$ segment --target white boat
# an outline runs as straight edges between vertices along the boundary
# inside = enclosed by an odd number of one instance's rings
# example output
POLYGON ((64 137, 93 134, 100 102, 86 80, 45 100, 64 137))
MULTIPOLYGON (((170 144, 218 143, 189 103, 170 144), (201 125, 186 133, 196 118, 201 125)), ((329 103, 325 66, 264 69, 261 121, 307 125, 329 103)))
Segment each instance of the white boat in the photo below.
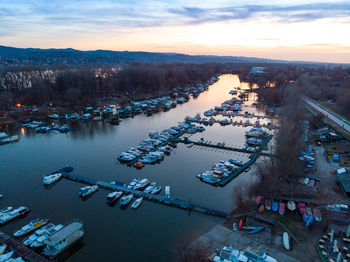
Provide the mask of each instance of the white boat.
POLYGON ((127 188, 132 189, 133 189, 140 180, 140 178, 134 178, 130 184, 129 184, 127 188))
POLYGON ((9 206, 10 207, 6 207, 0 210, 0 218, 5 215, 13 211, 14 210, 13 207, 9 206))
POLYGON ((151 193, 153 189, 156 185, 156 183, 155 182, 151 182, 149 186, 145 188, 144 192, 147 193, 151 193))
POLYGON ((248 138, 246 141, 247 144, 250 145, 257 146, 262 144, 263 142, 263 140, 261 139, 257 139, 259 138, 251 137, 253 138, 248 138))
POLYGON ((128 204, 132 201, 133 197, 133 194, 128 194, 130 195, 123 196, 120 201, 121 205, 123 206, 128 204))
POLYGON ((349 207, 347 205, 341 204, 335 204, 333 205, 326 205, 325 208, 326 210, 334 212, 343 213, 348 213, 349 211, 349 207))
POLYGON ((151 192, 152 194, 156 194, 160 193, 160 192, 162 189, 163 188, 159 185, 155 185, 157 186, 154 186, 151 192))
POLYGON ((44 241, 57 232, 63 228, 63 225, 61 224, 59 224, 46 231, 30 245, 30 247, 35 248, 39 248, 44 246, 44 241))
POLYGON ((143 198, 144 197, 139 197, 141 198, 138 198, 132 203, 131 208, 136 209, 142 204, 143 198))
POLYGON ((213 259, 214 262, 254 262, 278 262, 278 261, 265 253, 254 250, 248 247, 247 249, 243 250, 236 249, 232 247, 228 246, 226 246, 221 250, 217 250, 217 255, 213 259))
POLYGON ((85 197, 90 195, 98 190, 98 186, 96 185, 92 186, 86 186, 81 188, 79 194, 81 197, 85 197))
POLYGON ((291 242, 290 242, 291 240, 288 233, 287 232, 283 232, 282 239, 284 248, 289 251, 290 249, 291 251, 291 242))
POLYGON ((0 262, 4 262, 10 259, 14 253, 14 251, 11 251, 5 254, 0 255, 0 262))
POLYGON ((34 242, 41 236, 46 232, 51 229, 55 227, 55 225, 51 223, 50 223, 35 231, 35 233, 31 235, 26 239, 23 242, 23 243, 25 246, 29 246, 34 242))
POLYGON ((6 144, 19 141, 20 139, 18 135, 16 135, 0 140, 0 144, 6 144))
POLYGON ((26 225, 24 226, 13 234, 15 237, 19 237, 29 233, 47 224, 48 220, 49 219, 44 219, 38 218, 31 221, 26 225))
POLYGON ((83 224, 81 221, 74 221, 66 226, 60 230, 52 234, 44 241, 45 247, 43 251, 43 254, 51 259, 52 259, 62 252, 70 247, 81 239, 82 239, 84 235, 83 224))
POLYGON ((109 193, 107 196, 107 202, 108 204, 112 204, 118 199, 122 196, 123 192, 121 191, 116 191, 109 193))
POLYGON ((22 206, 9 212, 10 213, 5 214, 0 217, 0 224, 5 224, 5 223, 10 221, 20 216, 24 215, 30 211, 30 209, 22 206))
POLYGON ((0 194, 0 199, 4 197, 2 196, 4 195, 0 194))
POLYGON ((150 181, 147 179, 145 178, 141 180, 134 186, 135 191, 136 190, 140 190, 144 188, 150 184, 150 181))
POLYGON ((290 211, 294 211, 296 208, 296 206, 294 201, 290 200, 289 202, 288 200, 287 207, 290 211))
POLYGON ((57 181, 62 177, 62 173, 54 173, 56 174, 45 175, 43 178, 43 183, 44 185, 48 185, 53 183, 57 181))

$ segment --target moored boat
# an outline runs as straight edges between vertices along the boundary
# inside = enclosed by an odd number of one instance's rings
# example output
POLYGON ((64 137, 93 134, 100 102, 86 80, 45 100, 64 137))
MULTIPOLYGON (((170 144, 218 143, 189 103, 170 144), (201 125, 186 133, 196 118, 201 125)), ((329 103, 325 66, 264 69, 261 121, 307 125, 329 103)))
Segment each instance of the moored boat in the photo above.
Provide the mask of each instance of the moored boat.
POLYGON ((132 194, 128 194, 130 195, 123 196, 120 201, 121 206, 124 206, 128 204, 132 201, 134 195, 132 194))
POLYGON ((32 221, 18 230, 13 234, 15 237, 19 237, 29 233, 47 224, 48 220, 49 219, 44 219, 39 218, 32 220, 32 221))
POLYGON ((300 202, 299 204, 298 202, 298 209, 300 214, 303 215, 306 211, 306 207, 305 203, 300 202))
POLYGON ((296 206, 294 201, 290 200, 289 202, 288 200, 287 207, 290 211, 294 211, 296 208, 296 206))
POLYGON ((62 177, 62 173, 57 173, 53 174, 45 175, 43 178, 43 183, 44 185, 48 185, 53 183, 57 181, 62 177))
POLYGON ((278 202, 273 201, 272 206, 272 211, 277 212, 279 207, 279 206, 278 202))
POLYGON ((4 262, 9 260, 13 255, 14 253, 14 251, 11 251, 5 254, 0 255, 0 262, 4 262))
POLYGON ((162 191, 162 186, 158 185, 155 185, 152 190, 151 192, 152 194, 156 194, 160 193, 161 189, 162 191))
POLYGON ((41 249, 44 245, 44 242, 54 234, 59 231, 64 227, 62 224, 59 224, 46 231, 31 244, 30 247, 39 250, 37 249, 41 249))
POLYGON ((51 259, 52 259, 70 247, 75 243, 81 239, 82 239, 84 235, 83 224, 81 221, 74 221, 69 224, 58 231, 54 233, 48 238, 44 241, 45 247, 43 251, 43 254, 47 256, 51 259))
POLYGON ((92 194, 98 190, 98 186, 96 185, 92 185, 94 186, 86 186, 81 188, 79 192, 79 196, 82 197, 86 197, 92 194))
POLYGON ((51 223, 50 223, 35 231, 35 233, 31 235, 26 239, 23 242, 23 243, 25 246, 29 246, 34 242, 41 236, 46 232, 51 229, 55 227, 55 225, 51 223))
POLYGON ((280 204, 279 202, 279 213, 280 215, 284 215, 285 211, 285 205, 282 201, 280 204))
POLYGON ((142 204, 143 198, 144 197, 139 197, 141 198, 138 198, 132 203, 131 208, 136 209, 142 204))
POLYGON ((5 214, 0 217, 0 224, 4 224, 20 216, 23 216, 29 212, 30 210, 29 208, 25 207, 22 206, 9 212, 5 214))
POLYGON ((265 206, 267 210, 271 210, 271 200, 270 199, 266 199, 265 202, 265 206))
POLYGON ((0 247, 0 255, 2 255, 6 249, 7 245, 5 244, 1 244, 0 247))
POLYGON ((318 222, 322 221, 322 217, 321 212, 319 208, 314 208, 313 211, 314 217, 317 222, 318 222))
POLYGON ((122 196, 123 192, 121 191, 116 191, 109 193, 107 196, 107 202, 108 204, 112 204, 118 199, 122 196))

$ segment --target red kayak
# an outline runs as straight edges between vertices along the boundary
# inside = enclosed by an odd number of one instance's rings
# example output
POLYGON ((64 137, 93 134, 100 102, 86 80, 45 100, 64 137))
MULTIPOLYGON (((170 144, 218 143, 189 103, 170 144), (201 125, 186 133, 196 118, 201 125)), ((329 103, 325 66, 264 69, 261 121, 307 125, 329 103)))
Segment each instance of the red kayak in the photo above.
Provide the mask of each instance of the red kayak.
POLYGON ((237 228, 241 231, 244 224, 243 221, 243 217, 242 217, 239 222, 239 227, 237 228))

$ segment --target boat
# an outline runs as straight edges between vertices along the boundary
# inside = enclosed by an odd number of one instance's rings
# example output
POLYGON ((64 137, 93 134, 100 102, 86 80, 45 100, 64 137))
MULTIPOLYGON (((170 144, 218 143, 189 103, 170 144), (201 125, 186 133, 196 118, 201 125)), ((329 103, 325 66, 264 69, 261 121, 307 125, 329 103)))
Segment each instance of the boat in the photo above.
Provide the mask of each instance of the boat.
POLYGON ((38 249, 43 247, 44 245, 45 240, 49 238, 50 236, 54 234, 60 230, 64 227, 62 224, 59 224, 44 232, 44 234, 42 235, 33 242, 30 246, 31 248, 38 249))
POLYGON ((261 204, 258 210, 259 210, 260 213, 264 212, 265 208, 263 204, 261 204))
POLYGON ((342 213, 346 213, 345 214, 349 212, 349 207, 347 205, 341 204, 336 204, 332 205, 327 205, 326 204, 325 209, 332 212, 342 213))
POLYGON ((53 183, 57 181, 62 177, 62 173, 56 173, 52 174, 46 175, 43 177, 43 183, 44 185, 48 185, 53 183))
POLYGON ((134 187, 133 189, 137 190, 141 190, 150 184, 150 181, 148 179, 144 178, 145 179, 140 180, 134 187))
POLYGON ((290 199, 287 203, 287 207, 290 211, 294 211, 296 208, 295 202, 291 200, 290 199))
POLYGON ((0 262, 4 262, 9 260, 13 255, 14 253, 14 251, 11 251, 5 254, 0 255, 0 262))
POLYGON ((107 196, 107 202, 108 204, 112 204, 118 199, 122 196, 123 192, 121 191, 116 191, 109 193, 107 196))
POLYGON ((277 262, 277 260, 268 255, 264 252, 255 250, 249 247, 244 250, 240 250, 232 247, 230 246, 226 246, 221 250, 217 250, 217 254, 213 259, 214 262, 246 262, 250 261, 261 262, 277 262))
POLYGON ((243 217, 242 217, 239 222, 239 226, 238 229, 241 230, 242 230, 244 224, 243 219, 243 217))
POLYGON ((279 207, 279 206, 278 202, 274 202, 276 201, 272 202, 272 210, 273 212, 277 212, 279 207))
POLYGON ((263 230, 265 228, 262 226, 260 227, 256 227, 249 232, 247 233, 250 234, 255 234, 263 230))
POLYGON ((0 144, 6 144, 14 142, 18 142, 20 139, 18 135, 13 135, 15 136, 8 137, 4 139, 0 140, 0 144))
POLYGON ((44 219, 38 218, 31 221, 26 225, 24 226, 13 234, 15 237, 19 237, 29 233, 47 224, 48 220, 49 219, 44 219))
POLYGON ((46 232, 51 229, 55 227, 55 225, 51 223, 50 223, 35 231, 35 233, 31 235, 26 239, 23 242, 23 243, 25 246, 29 246, 34 242, 41 236, 46 232))
POLYGON ((266 200, 265 201, 265 206, 267 210, 271 210, 271 201, 272 200, 268 199, 266 200))
POLYGON ((291 240, 292 240, 287 232, 283 232, 282 236, 282 240, 284 248, 289 251, 289 249, 290 251, 292 247, 291 244, 291 240))
POLYGON ((123 206, 124 206, 128 204, 132 201, 134 195, 132 194, 128 194, 130 195, 123 196, 120 201, 122 207, 123 206))
POLYGON ((134 178, 127 187, 127 188, 132 189, 133 189, 140 180, 140 178, 134 178))
POLYGON ((284 215, 285 211, 285 204, 281 202, 280 204, 279 202, 279 213, 280 215, 284 215))
POLYGON ((1 244, 0 247, 0 255, 2 255, 5 250, 7 246, 6 244, 1 244))
POLYGON ((301 202, 299 203, 298 204, 298 209, 300 214, 303 215, 306 211, 306 204, 301 202))
POLYGON ((248 145, 257 146, 261 145, 263 142, 263 140, 262 139, 258 139, 258 138, 253 137, 251 138, 246 139, 246 142, 248 145))
POLYGON ((151 193, 152 194, 157 194, 161 192, 162 188, 163 187, 159 185, 155 185, 152 190, 151 193))
POLYGON ((43 251, 43 254, 51 259, 52 259, 64 251, 83 238, 84 234, 83 223, 77 220, 72 222, 58 231, 49 236, 44 242, 45 247, 43 251))
POLYGON ((81 188, 79 192, 79 196, 82 197, 86 197, 90 195, 98 190, 98 186, 96 185, 92 185, 94 186, 86 186, 81 188))
POLYGON ((136 209, 142 204, 143 198, 144 197, 139 197, 141 198, 138 198, 132 203, 131 208, 136 209))
POLYGON ((256 204, 259 206, 262 201, 262 196, 257 196, 256 200, 256 204))
POLYGON ((305 212, 302 216, 305 227, 309 228, 310 227, 312 226, 313 222, 313 216, 306 213, 305 212))
POLYGON ((144 167, 144 163, 139 161, 135 163, 134 164, 133 166, 139 169, 142 169, 140 168, 144 167))
POLYGON ((313 214, 315 219, 317 222, 321 222, 322 221, 322 217, 321 212, 319 208, 314 208, 313 210, 313 214))
POLYGON ((2 208, 0 211, 0 218, 5 215, 13 211, 14 210, 13 207, 9 206, 9 207, 2 208))
POLYGON ((0 217, 0 225, 3 224, 4 224, 20 216, 23 216, 29 212, 30 210, 29 208, 21 206, 22 207, 20 207, 9 212, 5 214, 0 217))

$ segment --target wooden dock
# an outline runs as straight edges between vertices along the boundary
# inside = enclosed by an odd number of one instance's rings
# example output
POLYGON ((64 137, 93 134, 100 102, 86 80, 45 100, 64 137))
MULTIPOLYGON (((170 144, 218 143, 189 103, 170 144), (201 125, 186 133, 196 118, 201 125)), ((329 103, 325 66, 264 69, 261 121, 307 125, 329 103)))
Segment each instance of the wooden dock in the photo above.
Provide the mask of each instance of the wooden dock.
POLYGON ((38 262, 48 262, 48 260, 40 255, 36 253, 32 250, 28 248, 21 243, 15 240, 4 233, 0 231, 0 243, 4 243, 5 244, 11 249, 19 256, 20 256, 26 260, 38 262))
POLYGON ((197 212, 208 215, 224 218, 229 218, 231 214, 218 210, 209 208, 202 205, 193 203, 190 201, 183 200, 160 195, 156 195, 143 192, 138 190, 130 189, 124 186, 121 186, 84 177, 70 173, 63 172, 63 177, 70 180, 90 185, 97 185, 101 188, 113 191, 122 191, 128 194, 134 194, 135 196, 142 197, 147 200, 166 205, 191 211, 197 212))

